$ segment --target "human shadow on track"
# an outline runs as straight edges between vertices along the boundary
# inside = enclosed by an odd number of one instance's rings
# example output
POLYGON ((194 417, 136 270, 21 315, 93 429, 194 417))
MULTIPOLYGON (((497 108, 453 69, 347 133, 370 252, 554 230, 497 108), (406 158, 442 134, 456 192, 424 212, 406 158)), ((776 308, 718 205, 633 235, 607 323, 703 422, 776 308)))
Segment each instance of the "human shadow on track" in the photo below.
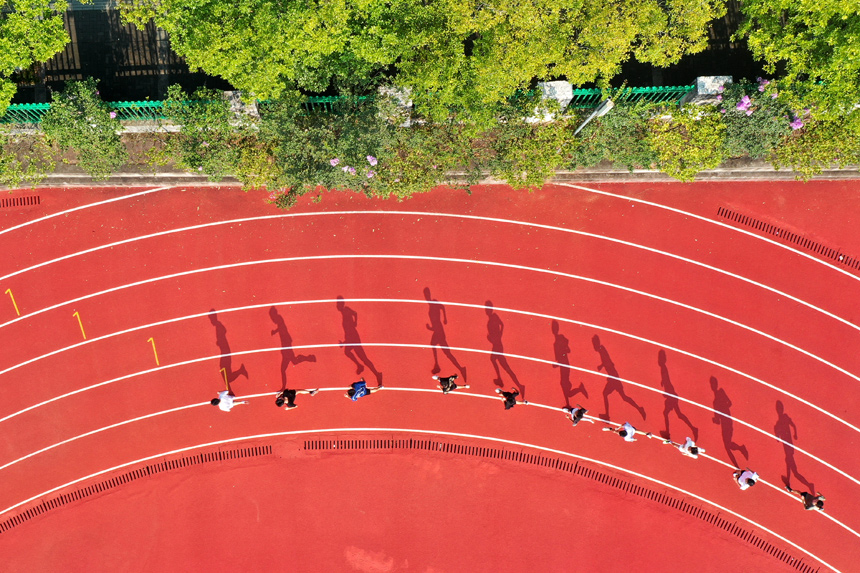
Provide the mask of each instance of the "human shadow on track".
POLYGON ((342 296, 338 294, 336 306, 338 311, 342 314, 342 322, 344 333, 344 340, 340 343, 344 350, 345 355, 356 364, 356 374, 362 373, 366 366, 375 377, 378 385, 382 385, 382 373, 377 370, 372 362, 367 356, 361 344, 361 340, 357 328, 357 313, 346 305, 342 296))
POLYGON ((492 301, 488 300, 485 303, 485 311, 488 317, 487 330, 488 331, 487 338, 492 345, 490 359, 496 373, 494 384, 499 387, 504 386, 501 376, 500 367, 508 374, 513 382, 517 387, 520 394, 524 400, 525 386, 519 382, 518 378, 509 365, 505 356, 502 340, 504 325, 500 317, 494 310, 492 301))
POLYGON ((793 444, 793 439, 797 439, 797 428, 793 421, 784 411, 784 405, 779 399, 776 403, 776 409, 778 416, 774 429, 775 436, 787 443, 783 444, 785 454, 786 472, 783 479, 785 485, 791 486, 791 476, 793 475, 811 492, 816 491, 814 485, 807 480, 803 475, 799 473, 794 456, 795 450, 793 444))
POLYGON ((553 368, 560 368, 560 384, 565 400, 565 407, 570 408, 571 404, 570 398, 581 392, 588 399, 588 393, 583 383, 580 383, 579 388, 573 389, 570 379, 571 368, 559 367, 559 364, 569 366, 570 364, 568 357, 570 351, 569 341, 564 335, 559 332, 560 327, 558 321, 553 320, 551 324, 551 330, 554 337, 553 349, 554 353, 554 361, 553 368))
POLYGON ((717 412, 712 419, 713 423, 717 424, 721 426, 723 442, 730 460, 735 467, 739 468, 741 467, 734 455, 733 451, 738 450, 747 460, 749 457, 747 447, 733 442, 733 420, 729 417, 731 414, 730 410, 732 403, 724 389, 719 387, 717 379, 713 375, 710 379, 711 388, 714 394, 714 398, 713 409, 717 412))
POLYGON ((423 291, 425 299, 429 304, 428 314, 430 323, 426 324, 426 328, 432 333, 430 343, 433 355, 434 365, 431 371, 432 374, 438 374, 441 370, 438 360, 437 345, 448 358, 459 372, 463 379, 466 383, 466 368, 461 366, 449 348, 444 328, 447 323, 447 314, 444 306, 431 297, 431 292, 429 287, 425 287, 423 291))
POLYGON ((291 364, 295 365, 304 362, 316 362, 316 355, 310 355, 296 354, 292 349, 292 340, 283 318, 278 312, 276 307, 272 306, 269 311, 270 317, 275 324, 276 328, 271 331, 272 336, 278 334, 280 338, 281 353, 282 363, 281 361, 280 371, 282 382, 281 392, 287 389, 287 381, 286 372, 289 365, 291 364))
POLYGON ((665 431, 660 432, 664 439, 670 439, 669 413, 674 412, 678 418, 682 421, 689 427, 693 434, 693 440, 698 442, 698 428, 694 426, 687 416, 680 410, 679 401, 674 395, 678 394, 672 384, 666 364, 667 358, 665 350, 661 349, 658 353, 658 362, 661 372, 661 385, 667 394, 672 394, 673 396, 665 395, 664 409, 663 413, 665 425, 665 431))
POLYGON ((633 399, 626 395, 625 391, 616 368, 607 350, 601 343, 598 335, 596 333, 592 338, 592 343, 594 350, 600 355, 601 363, 597 367, 598 371, 604 370, 608 375, 603 393, 604 406, 605 412, 598 417, 604 420, 610 420, 609 396, 616 392, 621 396, 622 400, 633 406, 639 412, 643 419, 646 419, 646 413, 644 408, 640 406, 633 399))
POLYGON ((227 328, 217 319, 216 309, 210 309, 209 318, 216 331, 216 344, 220 350, 221 356, 219 363, 220 371, 222 371, 225 382, 228 386, 241 375, 248 379, 248 374, 244 364, 241 364, 237 370, 232 370, 232 353, 226 336, 227 328))

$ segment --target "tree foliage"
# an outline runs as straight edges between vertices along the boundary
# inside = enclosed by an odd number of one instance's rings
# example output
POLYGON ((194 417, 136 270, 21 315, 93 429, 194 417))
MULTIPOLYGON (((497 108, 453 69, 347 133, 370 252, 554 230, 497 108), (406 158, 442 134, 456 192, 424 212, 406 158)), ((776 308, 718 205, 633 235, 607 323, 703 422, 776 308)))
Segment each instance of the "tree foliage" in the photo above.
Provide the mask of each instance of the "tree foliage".
POLYGON ((749 47, 755 56, 767 62, 769 72, 780 70, 780 87, 793 95, 792 104, 798 107, 814 102, 818 102, 817 115, 833 116, 849 112, 858 101, 860 90, 860 14, 856 2, 849 0, 744 0, 741 5, 745 18, 737 34, 747 36, 749 47))
POLYGON ((63 49, 69 41, 69 37, 65 30, 61 14, 67 9, 66 0, 6 0, 0 4, 0 73, 0 115, 7 108, 17 89, 10 76, 18 70, 28 68, 34 63, 44 62, 63 49))
POLYGON ((649 145, 657 155, 660 170, 675 178, 685 181, 692 181, 697 173, 703 170, 717 167, 723 159, 722 155, 725 126, 721 121, 719 113, 710 106, 685 106, 680 108, 666 109, 663 115, 658 115, 650 121, 649 145))
POLYGON ((807 179, 827 168, 838 167, 843 168, 849 165, 860 165, 860 110, 856 110, 851 113, 832 118, 814 119, 809 124, 787 136, 775 150, 773 162, 777 168, 788 167, 798 173, 800 177, 807 179))
POLYGON ((54 143, 65 150, 74 150, 78 157, 78 165, 95 179, 106 179, 128 161, 128 153, 120 138, 119 132, 121 125, 116 116, 99 97, 95 80, 90 78, 83 81, 67 82, 62 92, 53 94, 53 101, 50 109, 43 118, 41 126, 49 142, 54 143))
POLYGON ((706 46, 706 23, 724 12, 722 0, 498 0, 122 0, 125 17, 141 26, 151 18, 171 36, 172 47, 193 66, 228 79, 237 89, 261 99, 277 98, 295 88, 316 92, 332 87, 342 92, 360 93, 388 76, 399 86, 411 88, 417 106, 438 120, 454 110, 477 114, 495 106, 534 79, 564 76, 575 85, 593 81, 608 82, 632 54, 640 61, 663 65, 675 62, 684 54, 698 52, 706 46))

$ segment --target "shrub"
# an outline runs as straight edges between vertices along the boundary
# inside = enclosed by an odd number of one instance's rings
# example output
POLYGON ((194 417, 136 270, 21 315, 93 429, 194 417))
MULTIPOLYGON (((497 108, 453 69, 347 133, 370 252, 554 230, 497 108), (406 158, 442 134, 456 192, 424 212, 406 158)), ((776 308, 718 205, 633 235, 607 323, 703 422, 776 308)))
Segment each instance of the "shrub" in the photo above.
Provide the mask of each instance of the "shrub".
POLYGON ((762 80, 757 85, 745 80, 735 84, 730 84, 721 95, 722 99, 721 113, 726 127, 724 143, 724 152, 727 157, 740 157, 745 155, 757 159, 768 157, 771 152, 791 130, 789 123, 789 108, 778 98, 776 92, 768 88, 769 82, 762 80))
POLYGON ((54 95, 51 107, 42 120, 42 128, 49 142, 55 143, 64 150, 72 149, 76 152, 79 166, 95 179, 107 179, 111 173, 122 167, 128 160, 128 154, 118 133, 121 128, 120 123, 104 102, 99 99, 95 79, 89 78, 87 80, 66 83, 64 90, 54 95))
POLYGON ((171 85, 168 89, 168 96, 164 103, 164 115, 172 122, 182 126, 180 133, 167 138, 163 153, 176 158, 177 164, 190 170, 205 173, 210 181, 220 181, 225 175, 237 175, 246 188, 259 184, 265 177, 257 171, 263 166, 269 164, 265 160, 266 149, 258 144, 250 119, 239 120, 230 108, 230 104, 221 92, 204 88, 197 89, 191 97, 178 85, 171 85))
POLYGON ((12 188, 19 187, 23 184, 35 187, 54 169, 55 165, 52 155, 52 150, 43 137, 39 136, 16 136, 5 133, 0 133, 0 185, 12 188))
POLYGON ((666 174, 683 181, 692 181, 697 173, 703 170, 717 167, 723 160, 725 125, 721 122, 720 115, 713 106, 693 106, 689 105, 678 108, 662 107, 662 113, 650 120, 647 140, 652 150, 656 153, 658 168, 666 174))
POLYGON ((344 100, 335 103, 331 112, 306 112, 296 99, 269 103, 261 116, 260 133, 261 142, 272 149, 274 160, 281 167, 273 186, 290 189, 292 198, 322 187, 329 189, 352 189, 371 193, 378 173, 381 169, 378 165, 388 156, 394 137, 394 128, 380 113, 380 105, 375 101, 344 100))
POLYGON ((777 169, 786 166, 799 173, 799 178, 807 179, 835 165, 841 168, 850 165, 860 165, 860 110, 855 109, 851 114, 815 120, 806 119, 807 125, 799 128, 786 137, 774 152, 773 163, 777 169))
MULTIPOLYGON (((648 143, 647 137, 649 121, 655 110, 655 105, 647 102, 638 102, 633 104, 618 104, 604 116, 594 119, 576 136, 580 144, 573 152, 572 158, 569 164, 572 169, 579 167, 590 167, 604 160, 611 161, 614 165, 626 168, 631 171, 638 168, 650 168, 657 160, 657 156, 648 143)), ((585 111, 580 121, 585 119, 590 110, 585 111)))

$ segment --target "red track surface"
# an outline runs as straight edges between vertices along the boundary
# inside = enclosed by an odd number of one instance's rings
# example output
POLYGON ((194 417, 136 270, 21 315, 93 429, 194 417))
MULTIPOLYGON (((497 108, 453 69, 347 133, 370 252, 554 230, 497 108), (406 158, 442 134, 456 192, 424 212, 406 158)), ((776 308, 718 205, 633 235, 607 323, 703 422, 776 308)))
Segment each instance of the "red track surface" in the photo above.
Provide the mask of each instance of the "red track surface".
MULTIPOLYGON (((143 189, 40 190, 41 206, 0 212, 0 338, 0 432, 0 553, 10 571, 207 569, 218 570, 293 568, 303 571, 635 570, 640 571, 854 571, 860 558, 859 461, 851 452, 858 439, 860 273, 804 248, 716 215, 726 207, 856 257, 860 252, 856 182, 831 183, 747 183, 550 186, 531 195, 491 186, 465 193, 439 190, 399 204, 336 193, 283 213, 262 203, 262 195, 230 189, 167 189, 73 211, 66 210, 136 193, 143 189), (667 376, 707 455, 693 461, 653 438, 630 444, 586 421, 573 429, 557 408, 581 402, 595 418, 603 412, 607 375, 595 367, 611 360, 631 401, 645 409, 647 419, 615 392, 608 396, 609 418, 658 434, 665 429, 667 376), (272 446, 271 454, 169 469, 35 515, 40 503, 161 461, 249 446, 272 446), (446 309, 446 336, 454 357, 467 368, 470 389, 445 396, 433 389, 427 288, 446 309), (356 369, 339 344, 345 338, 337 296, 355 313, 362 346, 385 380, 386 390, 353 403, 342 396, 356 369), (494 392, 486 300, 503 323, 504 352, 531 405, 504 411, 494 392), (306 450, 304 441, 360 438, 423 440, 435 449, 306 450), (281 389, 281 344, 317 359, 287 366, 287 387, 325 389, 314 397, 299 394, 296 411, 274 408, 273 393, 281 389), (442 442, 580 463, 578 473, 517 460, 458 453, 442 442), (224 386, 220 367, 233 373, 242 363, 249 373, 232 381, 233 391, 251 402, 225 414, 207 403, 224 386), (724 447, 724 425, 715 424, 713 377, 731 401, 732 443, 745 446, 749 459, 724 447), (791 486, 821 490, 827 497, 827 514, 808 512, 781 488, 792 462, 791 486), (759 485, 743 493, 732 483, 732 458, 762 475, 759 485), (552 320, 569 345, 569 368, 558 364, 552 320), (222 357, 209 311, 215 308, 233 359, 222 357), (289 332, 279 337, 269 311, 273 305, 289 332), (608 478, 597 482, 582 473, 593 470, 608 478), (591 345, 596 334, 608 358, 591 345)), ((671 438, 681 442, 692 430, 674 411, 667 414, 671 438)), ((439 352, 442 375, 457 371, 439 352)))

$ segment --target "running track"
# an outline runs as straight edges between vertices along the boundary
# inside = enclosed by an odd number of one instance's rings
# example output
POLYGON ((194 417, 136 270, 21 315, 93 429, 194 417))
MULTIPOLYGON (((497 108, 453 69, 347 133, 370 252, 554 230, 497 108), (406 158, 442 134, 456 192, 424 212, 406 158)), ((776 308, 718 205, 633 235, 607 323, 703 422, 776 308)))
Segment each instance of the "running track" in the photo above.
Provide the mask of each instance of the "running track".
MULTIPOLYGON (((855 571, 860 557, 860 460, 852 453, 860 438, 859 271, 795 244, 717 215, 722 206, 854 257, 860 255, 857 183, 557 185, 529 195, 490 185, 466 193, 440 189, 398 204, 351 194, 326 194, 321 202, 305 201, 286 214, 262 203, 263 194, 227 188, 41 189, 39 206, 0 209, 0 386, 0 552, 9 571, 282 569, 285 558, 296 571, 634 570, 639 571, 855 571), (649 431, 681 442, 695 431, 707 454, 694 461, 652 438, 629 444, 602 430, 608 368, 627 394, 609 393, 608 419, 649 431), (449 353, 466 371, 470 388, 446 395, 434 389, 431 320, 443 308, 449 353), (342 392, 358 375, 345 349, 362 347, 387 389, 352 404, 342 392), (505 387, 514 373, 529 403, 505 412, 496 395, 491 350, 501 320, 505 387), (272 396, 282 387, 282 360, 309 355, 286 365, 288 388, 323 388, 317 396, 298 395, 296 410, 275 409, 272 396), (787 472, 793 488, 821 490, 827 497, 827 513, 808 512, 782 489, 787 472), (251 402, 225 414, 207 404, 224 385, 225 371, 236 395, 251 402), (735 464, 756 470, 763 478, 753 489, 741 493, 730 477, 735 464), (559 408, 580 403, 588 408, 592 422, 572 428, 559 408), (75 500, 65 497, 113 479, 110 486, 75 500), (355 316, 360 342, 343 330, 355 316)), ((437 350, 443 375, 458 372, 449 357, 437 350)))

